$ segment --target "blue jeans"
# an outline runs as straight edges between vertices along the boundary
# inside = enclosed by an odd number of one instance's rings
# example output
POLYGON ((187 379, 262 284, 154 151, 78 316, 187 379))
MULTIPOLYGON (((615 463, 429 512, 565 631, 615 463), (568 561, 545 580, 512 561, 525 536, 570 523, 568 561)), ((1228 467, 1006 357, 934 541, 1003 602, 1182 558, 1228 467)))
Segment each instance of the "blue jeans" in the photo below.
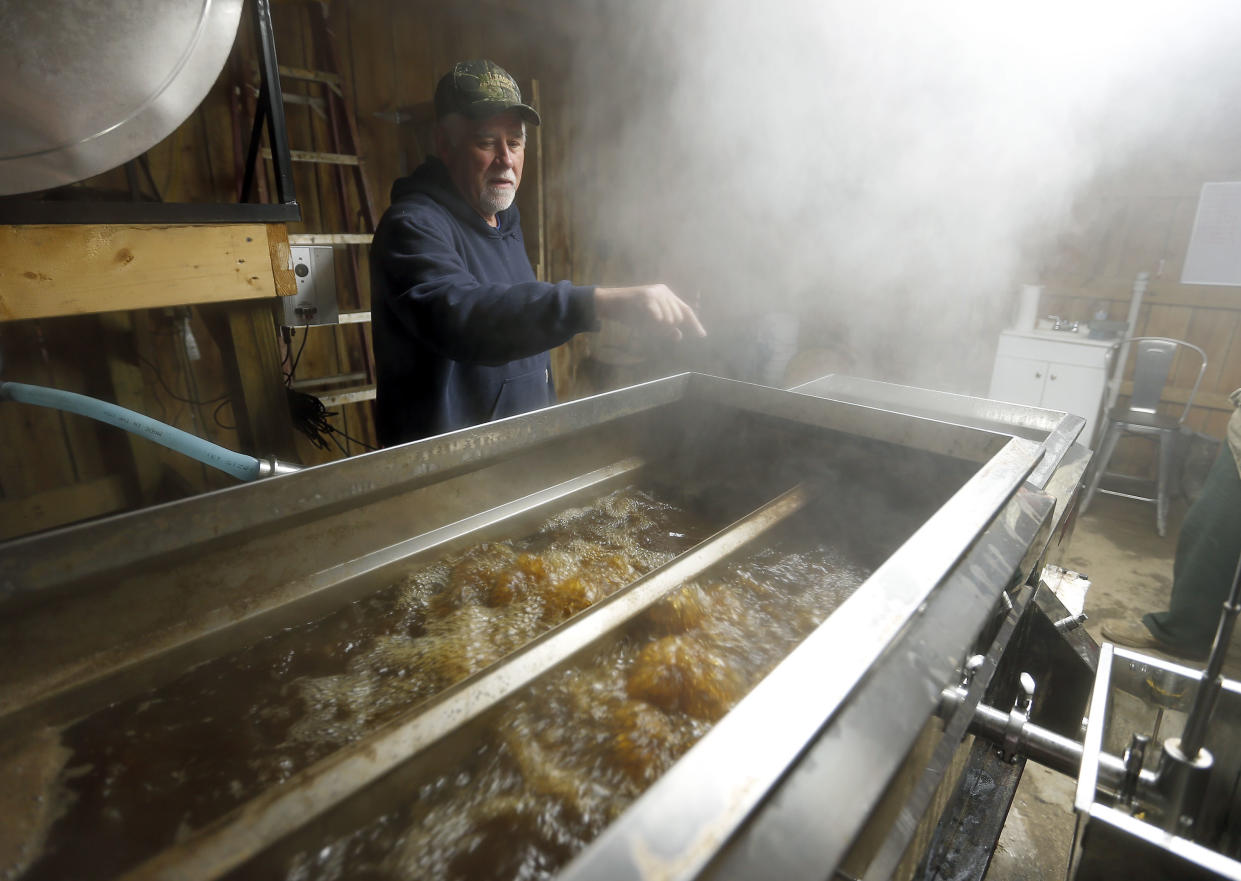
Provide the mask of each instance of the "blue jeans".
POLYGON ((1150 613, 1141 619, 1155 637, 1172 646, 1200 654, 1209 651, 1225 601, 1231 588, 1241 554, 1241 474, 1226 442, 1210 471, 1200 494, 1187 513, 1181 528, 1174 560, 1174 577, 1169 608, 1166 612, 1150 613))

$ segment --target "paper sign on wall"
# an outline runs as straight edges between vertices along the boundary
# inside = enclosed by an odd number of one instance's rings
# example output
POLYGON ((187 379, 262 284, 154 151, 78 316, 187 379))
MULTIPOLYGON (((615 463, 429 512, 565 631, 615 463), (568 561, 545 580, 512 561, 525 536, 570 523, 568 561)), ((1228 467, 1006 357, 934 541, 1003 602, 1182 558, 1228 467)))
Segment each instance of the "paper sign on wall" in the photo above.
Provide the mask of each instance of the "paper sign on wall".
POLYGON ((1241 182, 1203 183, 1193 229, 1187 251, 1181 278, 1181 283, 1211 285, 1241 285, 1241 182))

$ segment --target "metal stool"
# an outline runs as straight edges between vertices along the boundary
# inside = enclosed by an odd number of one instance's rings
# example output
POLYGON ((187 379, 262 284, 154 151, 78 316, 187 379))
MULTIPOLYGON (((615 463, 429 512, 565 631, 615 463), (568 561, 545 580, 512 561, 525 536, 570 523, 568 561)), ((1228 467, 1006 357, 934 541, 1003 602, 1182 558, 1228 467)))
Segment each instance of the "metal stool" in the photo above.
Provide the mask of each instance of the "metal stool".
POLYGON ((1204 374, 1207 362, 1206 354, 1200 347, 1183 341, 1160 337, 1132 337, 1128 342, 1135 344, 1133 390, 1128 406, 1112 408, 1108 413, 1106 429, 1092 468, 1081 510, 1084 514, 1097 491, 1156 504, 1156 530, 1161 537, 1166 533, 1167 510, 1175 461, 1176 446, 1183 425, 1204 374), (1118 441, 1124 433, 1150 437, 1158 441, 1158 453, 1154 496, 1150 497, 1098 488, 1118 441), (1192 350, 1201 358, 1198 374, 1179 419, 1160 415, 1157 410, 1175 358, 1182 347, 1192 350))

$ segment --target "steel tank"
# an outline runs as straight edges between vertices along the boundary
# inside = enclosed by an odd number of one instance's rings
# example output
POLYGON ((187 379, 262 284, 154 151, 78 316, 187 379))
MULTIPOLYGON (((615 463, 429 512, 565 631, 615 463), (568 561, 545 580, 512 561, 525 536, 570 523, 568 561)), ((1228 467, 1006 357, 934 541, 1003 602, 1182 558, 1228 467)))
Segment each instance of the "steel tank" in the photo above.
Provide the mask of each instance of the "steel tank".
POLYGON ((114 168, 150 149, 174 131, 202 102, 224 66, 238 30, 242 0, 100 0, 88 3, 47 0, 37 3, 8 0, 0 4, 0 195, 38 191, 71 183, 114 168))
MULTIPOLYGON (((15 805, 39 804, 4 855, 11 876, 128 878, 508 876, 605 877, 915 877, 934 859, 936 830, 975 748, 964 732, 978 702, 1011 700, 1017 672, 1044 664, 1036 633, 1064 612, 1037 587, 1037 573, 1064 540, 1089 452, 1074 442, 1083 420, 1064 414, 836 376, 785 391, 688 373, 435 438, 0 546, 1 631, 11 659, 0 692, 0 750, 15 805), (345 675, 322 645, 355 659, 383 640, 417 654, 440 620, 446 570, 501 555, 504 579, 478 575, 472 586, 491 598, 469 613, 489 650, 441 681, 368 690, 316 730, 336 732, 314 747, 281 754, 305 706, 305 682, 345 675), (569 605, 525 631, 494 613, 495 600, 565 559, 558 541, 611 574, 609 590, 569 605), (378 635, 365 636, 367 610, 393 585, 421 611, 378 635), (163 792, 139 823, 109 797, 129 778, 135 792, 163 792), (942 691, 965 682, 954 713, 938 718, 942 691), (492 799, 469 815, 444 792, 492 799), (615 534, 641 523, 625 560, 615 534), (498 860, 480 865, 471 854, 497 849, 498 860), (166 708, 163 731, 143 727, 166 708), (702 635, 684 622, 702 611, 702 635), (272 650, 304 635, 302 648, 272 650)), ((1043 724, 1068 730, 1080 724, 1084 684, 1066 668, 1090 669, 1088 646, 1057 643, 1056 673, 1034 708, 1043 724)), ((583 568, 552 585, 581 589, 583 568)), ((388 683, 397 666, 369 665, 388 683)))

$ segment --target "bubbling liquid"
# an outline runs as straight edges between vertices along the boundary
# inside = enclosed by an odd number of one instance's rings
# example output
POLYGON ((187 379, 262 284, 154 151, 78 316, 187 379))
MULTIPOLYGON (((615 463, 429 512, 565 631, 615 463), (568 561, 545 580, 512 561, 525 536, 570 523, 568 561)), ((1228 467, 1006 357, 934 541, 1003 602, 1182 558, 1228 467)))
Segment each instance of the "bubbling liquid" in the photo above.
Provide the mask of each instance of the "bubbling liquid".
POLYGON ((61 812, 42 854, 22 878, 103 878, 130 866, 455 683, 488 666, 531 639, 688 549, 707 534, 704 526, 679 507, 630 487, 586 505, 561 511, 526 538, 482 543, 433 563, 412 568, 399 582, 320 620, 286 630, 237 653, 202 664, 166 686, 113 705, 64 730, 61 742, 73 752, 55 785, 61 812))
POLYGON ((503 704, 494 723, 466 762, 420 784, 411 803, 312 851, 300 853, 283 867, 286 878, 332 880, 350 878, 419 879, 546 878, 562 867, 608 825, 870 575, 869 570, 831 549, 798 550, 766 548, 683 586, 646 611, 623 636, 583 662, 553 673, 503 704))

